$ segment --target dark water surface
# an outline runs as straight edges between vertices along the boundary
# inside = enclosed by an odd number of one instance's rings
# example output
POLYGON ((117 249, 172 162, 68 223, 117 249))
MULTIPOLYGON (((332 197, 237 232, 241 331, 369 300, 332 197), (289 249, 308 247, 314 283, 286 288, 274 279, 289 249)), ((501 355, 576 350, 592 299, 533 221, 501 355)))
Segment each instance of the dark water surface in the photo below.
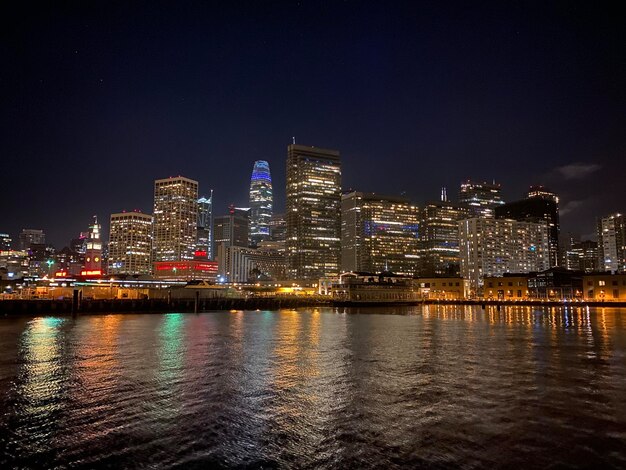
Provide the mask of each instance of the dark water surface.
POLYGON ((195 468, 206 467, 383 468, 606 467, 626 468, 626 309, 533 309, 528 306, 484 311, 474 307, 433 306, 398 309, 377 309, 346 313, 331 309, 313 309, 252 312, 212 312, 201 314, 107 315, 72 317, 6 318, 0 320, 0 468, 195 468))

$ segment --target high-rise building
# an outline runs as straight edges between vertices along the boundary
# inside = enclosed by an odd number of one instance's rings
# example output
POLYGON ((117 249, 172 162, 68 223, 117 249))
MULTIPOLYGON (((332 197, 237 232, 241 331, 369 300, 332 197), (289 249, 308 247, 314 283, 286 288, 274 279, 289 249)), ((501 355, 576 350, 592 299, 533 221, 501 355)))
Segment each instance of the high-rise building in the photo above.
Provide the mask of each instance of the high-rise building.
POLYGON ((521 200, 504 204, 495 208, 495 214, 496 218, 502 218, 541 223, 545 224, 548 229, 550 238, 550 267, 554 267, 559 265, 559 231, 560 233, 558 202, 558 197, 553 193, 542 187, 531 187, 528 198, 521 200))
POLYGON ((217 257, 220 245, 226 247, 234 246, 239 246, 244 247, 248 246, 249 232, 249 222, 248 211, 244 209, 239 209, 231 206, 227 215, 215 217, 214 224, 214 252, 217 257))
POLYGON ((45 245, 45 234, 43 230, 39 229, 23 229, 19 236, 19 240, 20 250, 28 251, 32 244, 45 245))
POLYGON ((287 275, 292 279, 315 279, 339 274, 341 251, 341 166, 339 151, 293 144, 288 146, 286 194, 287 256, 287 275))
POLYGON ((610 271, 611 273, 626 272, 626 222, 624 214, 616 213, 605 217, 598 219, 597 231, 598 241, 598 258, 599 270, 604 271, 610 271))
POLYGON ((426 203, 421 212, 420 223, 420 248, 419 252, 420 258, 419 275, 426 277, 449 276, 458 276, 460 272, 459 239, 458 222, 470 216, 468 207, 447 201, 446 192, 442 190, 442 201, 426 203))
POLYGON ((198 200, 198 220, 197 235, 196 252, 206 253, 206 257, 210 260, 214 259, 213 246, 213 214, 212 210, 213 192, 211 189, 210 198, 202 197, 198 200))
POLYGON ((270 240, 276 242, 286 242, 286 223, 285 214, 273 214, 270 220, 270 240))
POLYGON ((566 268, 589 273, 598 271, 598 243, 590 240, 584 240, 582 241, 572 243, 570 250, 567 252, 572 254, 575 261, 572 266, 566 268))
POLYGON ((108 274, 150 274, 152 270, 151 260, 152 238, 152 216, 136 211, 111 214, 110 223, 110 233, 108 251, 108 274))
POLYGON ((270 222, 273 211, 273 201, 272 184, 269 163, 263 160, 257 160, 254 164, 251 177, 249 197, 250 211, 250 219, 249 242, 250 246, 255 247, 259 242, 270 239, 270 222))
POLYGON ((482 289, 484 277, 498 277, 506 273, 524 273, 549 270, 549 236, 547 227, 543 223, 523 222, 507 219, 483 218, 471 218, 459 222, 459 233, 461 268, 462 278, 469 280, 471 290, 475 295, 482 289))
POLYGON ((84 269, 80 274, 84 276, 99 276, 103 274, 102 267, 102 252, 101 229, 101 225, 98 223, 97 216, 94 216, 94 222, 89 227, 89 234, 86 243, 86 248, 84 262, 84 269))
POLYGON ((494 208, 505 203, 501 196, 501 185, 494 182, 490 183, 484 182, 480 183, 469 180, 461 184, 459 195, 459 203, 469 206, 471 212, 471 216, 478 217, 493 217, 494 208))
POLYGON ((0 233, 0 251, 6 251, 11 250, 12 243, 12 239, 8 233, 0 233))
POLYGON ((184 177, 178 177, 155 180, 154 197, 153 242, 154 262, 193 260, 197 238, 198 198, 198 182, 184 177))
POLYGON ((342 195, 341 206, 341 271, 361 271, 375 273, 387 271, 403 275, 416 275, 418 266, 418 208, 410 203, 408 199, 402 197, 384 196, 373 193, 353 192, 342 195))

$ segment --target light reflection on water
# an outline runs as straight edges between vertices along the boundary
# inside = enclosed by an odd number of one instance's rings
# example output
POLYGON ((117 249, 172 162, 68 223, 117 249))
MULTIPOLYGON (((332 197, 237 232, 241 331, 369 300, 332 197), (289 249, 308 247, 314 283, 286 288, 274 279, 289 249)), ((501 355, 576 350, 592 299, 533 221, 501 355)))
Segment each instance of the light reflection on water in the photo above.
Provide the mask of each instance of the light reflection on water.
POLYGON ((341 467, 377 468, 449 466, 492 467, 564 465, 570 467, 626 467, 626 309, 508 307, 504 309, 432 305, 422 307, 378 309, 320 309, 192 314, 83 316, 76 319, 47 317, 0 320, 0 439, 1 467, 134 467, 243 466, 336 468, 341 467))

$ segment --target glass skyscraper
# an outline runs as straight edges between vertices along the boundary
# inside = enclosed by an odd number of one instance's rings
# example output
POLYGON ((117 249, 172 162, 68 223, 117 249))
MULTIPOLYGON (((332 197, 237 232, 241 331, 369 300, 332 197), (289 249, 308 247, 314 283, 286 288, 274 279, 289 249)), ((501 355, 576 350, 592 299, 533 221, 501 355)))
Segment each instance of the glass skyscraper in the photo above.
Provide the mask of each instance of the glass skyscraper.
POLYGON ((249 235, 249 242, 250 246, 256 246, 259 242, 270 239, 270 220, 272 216, 273 206, 273 201, 272 184, 269 163, 263 160, 257 160, 254 164, 251 178, 249 198, 250 212, 249 235))
POLYGON ((212 260, 215 255, 213 252, 213 219, 212 204, 213 192, 211 189, 210 198, 202 197, 198 200, 198 222, 197 235, 196 252, 205 252, 208 259, 212 260))

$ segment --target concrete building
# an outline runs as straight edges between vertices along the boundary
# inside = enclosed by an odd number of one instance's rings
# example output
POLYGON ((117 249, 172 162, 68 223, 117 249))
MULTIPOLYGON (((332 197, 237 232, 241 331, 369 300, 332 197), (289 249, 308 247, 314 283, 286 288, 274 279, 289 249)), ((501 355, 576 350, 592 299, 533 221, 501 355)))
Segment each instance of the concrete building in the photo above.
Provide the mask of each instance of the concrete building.
POLYGON ((547 228, 544 224, 529 222, 522 222, 506 219, 482 218, 472 218, 464 220, 459 223, 459 235, 462 278, 469 280, 472 293, 477 296, 482 290, 484 277, 496 277, 501 276, 505 273, 527 273, 533 271, 542 271, 549 268, 549 237, 547 228))
POLYGON ((156 180, 154 190, 153 249, 155 262, 193 260, 197 239, 198 195, 198 182, 184 177, 180 176, 156 180))
POLYGON ((615 273, 626 271, 626 221, 623 214, 617 213, 598 219, 597 229, 598 243, 598 265, 600 271, 615 273))
POLYGON ((150 274, 152 270, 151 258, 152 244, 152 216, 138 211, 110 214, 110 227, 108 263, 108 274, 128 274, 133 275, 150 274))
POLYGON ((286 194, 287 258, 287 274, 290 279, 310 280, 339 274, 341 253, 341 164, 339 151, 293 144, 288 146, 286 194))
POLYGON ((221 216, 215 217, 214 222, 214 254, 219 257, 218 251, 220 246, 223 245, 226 247, 234 246, 247 247, 249 238, 249 222, 248 211, 236 208, 231 206, 228 214, 221 216))
POLYGON ((353 191, 342 195, 341 206, 341 271, 391 272, 401 275, 416 275, 418 266, 418 225, 419 219, 418 208, 405 198, 353 191))
POLYGON ((19 247, 21 251, 28 251, 31 245, 34 244, 45 245, 45 234, 43 230, 39 229, 23 229, 19 236, 19 247))
POLYGON ((618 274, 597 273, 593 274, 587 274, 583 276, 583 286, 585 298, 588 300, 611 301, 626 301, 626 274, 618 274))

